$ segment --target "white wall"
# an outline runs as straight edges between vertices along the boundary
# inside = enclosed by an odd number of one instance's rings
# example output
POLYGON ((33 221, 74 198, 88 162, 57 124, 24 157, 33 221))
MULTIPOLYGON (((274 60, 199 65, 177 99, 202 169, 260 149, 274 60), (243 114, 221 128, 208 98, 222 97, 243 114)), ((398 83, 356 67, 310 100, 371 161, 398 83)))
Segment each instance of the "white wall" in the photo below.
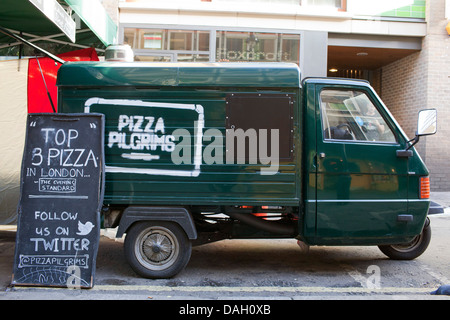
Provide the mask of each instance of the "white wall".
POLYGON ((17 216, 17 209, 20 193, 20 175, 25 136, 26 121, 27 115, 27 89, 28 59, 24 59, 20 61, 20 66, 18 60, 0 61, 0 158, 0 224, 12 224, 16 222, 17 216))

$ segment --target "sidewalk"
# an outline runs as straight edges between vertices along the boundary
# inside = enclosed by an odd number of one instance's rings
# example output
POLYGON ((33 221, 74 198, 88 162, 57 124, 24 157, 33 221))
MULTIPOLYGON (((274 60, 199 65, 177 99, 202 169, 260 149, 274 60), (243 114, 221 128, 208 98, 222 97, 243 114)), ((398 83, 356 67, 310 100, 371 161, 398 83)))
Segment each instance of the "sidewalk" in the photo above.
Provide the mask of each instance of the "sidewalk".
POLYGON ((446 213, 450 213, 450 192, 431 192, 430 197, 431 200, 443 206, 446 213))

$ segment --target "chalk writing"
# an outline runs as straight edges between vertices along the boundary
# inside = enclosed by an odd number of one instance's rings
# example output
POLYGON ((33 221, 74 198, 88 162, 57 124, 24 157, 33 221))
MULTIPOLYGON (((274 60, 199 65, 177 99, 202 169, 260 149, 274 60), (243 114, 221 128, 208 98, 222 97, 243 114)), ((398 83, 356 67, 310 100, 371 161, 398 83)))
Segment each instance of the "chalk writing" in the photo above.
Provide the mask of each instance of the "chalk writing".
POLYGON ((102 115, 58 115, 40 114, 38 115, 29 115, 25 149, 23 161, 21 198, 19 205, 18 238, 16 245, 15 262, 13 284, 91 287, 92 283, 99 237, 99 212, 102 200, 101 177, 103 170, 103 137, 104 121, 102 115))
POLYGON ((126 115, 120 115, 118 119, 118 131, 110 131, 108 137, 108 148, 112 148, 115 144, 118 148, 126 150, 147 150, 154 151, 159 147, 161 151, 170 152, 174 150, 175 146, 175 137, 172 135, 165 135, 165 130, 164 119, 160 116, 155 122, 155 117, 134 115, 130 116, 126 115))
POLYGON ((80 239, 70 238, 51 238, 49 241, 44 238, 30 238, 29 240, 34 243, 34 251, 39 252, 42 250, 45 251, 57 252, 74 250, 79 251, 85 251, 89 250, 89 246, 90 242, 89 240, 84 238, 80 239))
POLYGON ((115 119, 111 119, 110 130, 106 132, 106 147, 114 150, 111 152, 119 154, 123 158, 132 160, 133 166, 107 166, 106 171, 112 173, 130 173, 156 175, 196 177, 200 175, 203 128, 204 128, 204 110, 202 105, 198 104, 172 103, 122 99, 105 99, 97 97, 93 97, 86 100, 84 109, 87 114, 91 112, 110 112, 113 107, 118 110, 119 116, 115 119), (155 162, 164 158, 170 159, 171 154, 176 148, 177 136, 173 133, 177 130, 184 130, 195 137, 195 143, 189 147, 193 148, 191 166, 183 166, 183 168, 163 169, 157 165, 153 166, 147 162, 155 162), (182 111, 183 121, 193 123, 185 129, 180 129, 173 115, 175 110, 182 111), (129 114, 120 114, 126 109, 129 114))
POLYGON ((69 255, 20 255, 19 268, 30 267, 56 266, 64 267, 71 266, 75 265, 81 268, 88 268, 89 256, 88 254, 84 254, 76 257, 69 255))

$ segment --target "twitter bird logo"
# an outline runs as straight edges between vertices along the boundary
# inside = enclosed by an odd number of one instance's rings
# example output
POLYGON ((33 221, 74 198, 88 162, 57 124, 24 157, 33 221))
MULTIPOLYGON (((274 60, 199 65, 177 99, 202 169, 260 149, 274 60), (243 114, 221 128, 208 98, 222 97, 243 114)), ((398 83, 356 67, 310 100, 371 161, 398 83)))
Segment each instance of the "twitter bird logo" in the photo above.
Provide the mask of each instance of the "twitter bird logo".
POLYGON ((89 221, 84 224, 80 221, 78 221, 78 228, 79 232, 77 232, 77 235, 87 235, 90 233, 94 226, 94 224, 93 224, 89 221))

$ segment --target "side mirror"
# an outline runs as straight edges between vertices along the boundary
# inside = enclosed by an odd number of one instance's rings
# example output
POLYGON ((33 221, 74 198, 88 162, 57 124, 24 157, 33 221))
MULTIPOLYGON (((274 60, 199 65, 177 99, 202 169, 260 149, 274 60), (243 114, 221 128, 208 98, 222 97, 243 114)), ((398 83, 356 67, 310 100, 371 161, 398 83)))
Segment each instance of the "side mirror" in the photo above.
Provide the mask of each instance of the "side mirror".
POLYGON ((437 110, 435 109, 427 109, 425 110, 421 110, 419 113, 418 118, 418 122, 417 131, 416 135, 420 136, 429 135, 435 134, 437 130, 437 110))
POLYGON ((417 143, 418 143, 421 136, 430 135, 435 134, 437 130, 437 109, 427 109, 419 111, 417 129, 415 137, 407 143, 414 142, 408 146, 405 150, 397 150, 397 157, 403 157, 407 158, 413 156, 413 152, 410 149, 417 143))

